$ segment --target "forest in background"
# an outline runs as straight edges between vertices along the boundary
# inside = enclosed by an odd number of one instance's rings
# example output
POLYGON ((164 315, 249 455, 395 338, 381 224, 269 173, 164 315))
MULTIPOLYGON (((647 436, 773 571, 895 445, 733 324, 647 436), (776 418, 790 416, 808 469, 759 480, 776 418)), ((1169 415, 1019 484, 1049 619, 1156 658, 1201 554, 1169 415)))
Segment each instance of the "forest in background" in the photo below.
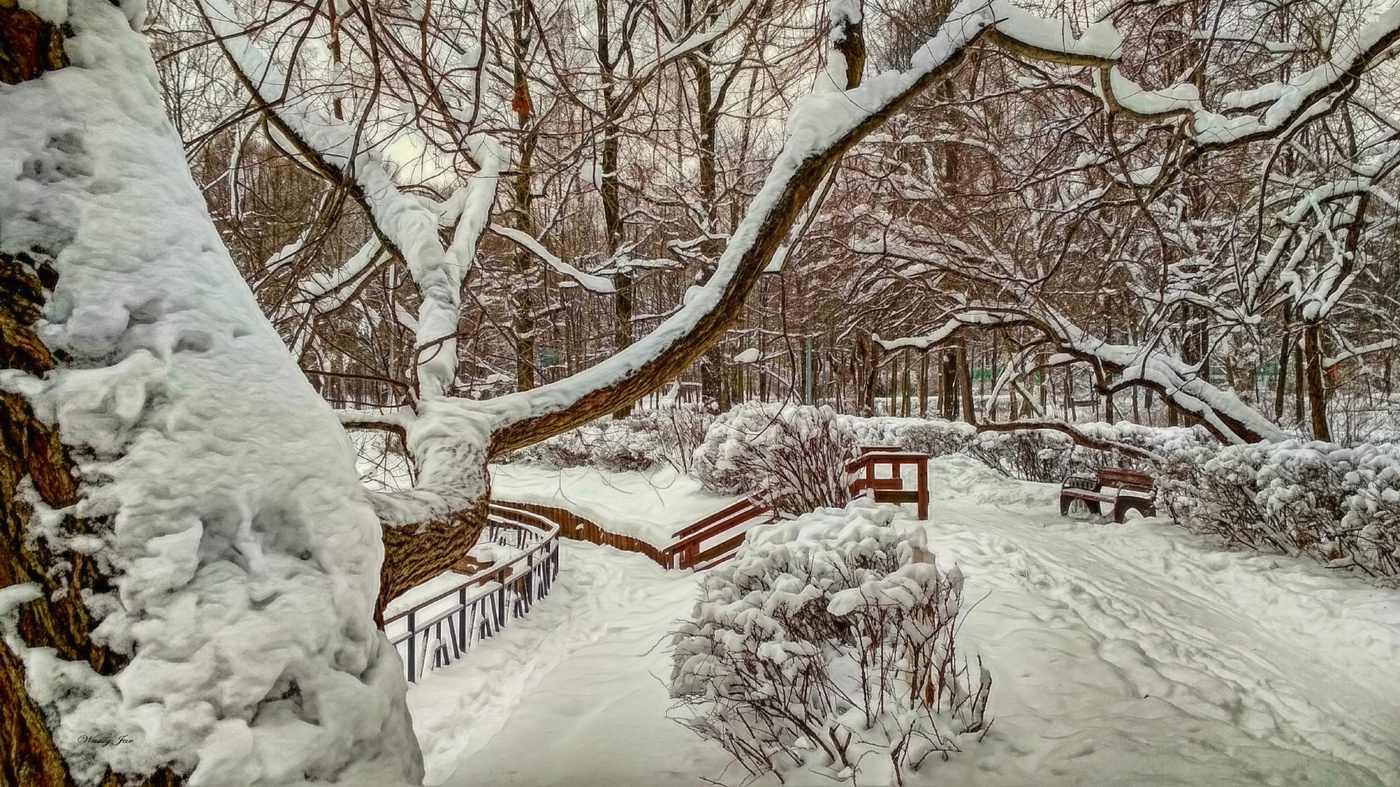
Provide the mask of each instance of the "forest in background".
MULTIPOLYGON (((1393 173, 1400 158, 1389 58, 1365 50, 1369 3, 1191 1, 1037 7, 1065 19, 1066 42, 1108 20, 1124 39, 1119 63, 1099 69, 991 43, 974 45, 954 78, 915 99, 845 156, 792 229, 726 337, 680 377, 671 397, 727 408, 747 400, 823 403, 853 414, 933 415, 985 424, 1130 420, 1145 425, 1203 424, 1225 443, 1295 436, 1354 443, 1392 425, 1397 272, 1393 173), (1289 106, 1290 93, 1306 93, 1330 65, 1352 63, 1323 101, 1289 106)), ((324 396, 339 408, 380 411, 415 401, 424 354, 453 354, 449 392, 484 399, 566 378, 648 334, 706 279, 778 152, 792 102, 833 78, 823 14, 842 10, 788 2, 567 2, 265 3, 230 11, 283 72, 279 90, 251 90, 248 62, 220 46, 204 3, 156 2, 148 24, 167 105, 220 231, 261 303, 324 396), (452 246, 452 203, 486 171, 497 183, 488 225, 464 277, 456 325, 424 340, 425 282, 356 181, 288 129, 287 108, 310 104, 354 131, 353 146, 383 165, 403 195, 440 211, 443 249, 452 246)), ((946 2, 870 2, 853 15, 864 27, 866 73, 905 68, 949 13, 946 2)))

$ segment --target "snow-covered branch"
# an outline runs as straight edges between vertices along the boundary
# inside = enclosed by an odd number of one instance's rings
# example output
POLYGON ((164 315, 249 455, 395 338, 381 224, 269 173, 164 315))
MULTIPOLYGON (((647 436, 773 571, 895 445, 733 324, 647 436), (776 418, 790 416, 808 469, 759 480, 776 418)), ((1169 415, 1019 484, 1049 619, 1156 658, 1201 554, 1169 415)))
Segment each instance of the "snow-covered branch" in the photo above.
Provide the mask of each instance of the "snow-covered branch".
POLYGON ((462 402, 459 406, 488 414, 493 429, 492 454, 502 453, 571 428, 629 403, 679 373, 699 356, 724 332, 831 166, 849 149, 926 88, 951 74, 960 63, 966 47, 986 30, 993 21, 984 2, 967 1, 956 6, 936 36, 915 57, 911 70, 885 73, 868 79, 854 90, 816 93, 799 100, 790 114, 787 140, 705 286, 692 290, 683 308, 647 337, 592 368, 553 384, 479 403, 462 402))
POLYGON ((497 224, 492 224, 489 230, 512 241, 524 248, 562 275, 571 279, 588 291, 599 294, 610 294, 616 291, 615 285, 607 278, 586 273, 569 264, 547 250, 538 240, 523 231, 497 224))
POLYGON ((305 158, 335 180, 347 184, 373 220, 374 230, 384 246, 403 259, 422 297, 416 328, 418 395, 425 397, 446 395, 455 378, 458 363, 455 338, 461 311, 461 286, 475 254, 476 244, 488 225, 498 179, 507 157, 493 139, 478 135, 466 138, 480 170, 471 178, 457 204, 439 205, 404 192, 396 185, 373 148, 364 143, 362 129, 324 113, 311 96, 297 90, 270 57, 258 47, 225 0, 200 0, 200 9, 241 82, 260 105, 266 118, 305 158), (439 238, 440 221, 447 210, 459 215, 451 243, 445 248, 439 238))

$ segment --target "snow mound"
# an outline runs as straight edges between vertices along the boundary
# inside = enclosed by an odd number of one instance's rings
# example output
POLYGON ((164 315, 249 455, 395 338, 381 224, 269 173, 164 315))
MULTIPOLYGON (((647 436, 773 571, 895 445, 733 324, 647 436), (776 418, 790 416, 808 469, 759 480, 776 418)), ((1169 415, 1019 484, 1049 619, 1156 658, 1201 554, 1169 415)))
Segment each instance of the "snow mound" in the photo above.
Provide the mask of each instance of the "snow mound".
POLYGON ((1042 508, 1055 506, 1059 493, 1059 485, 1011 479, 995 471, 982 462, 962 454, 951 454, 931 459, 929 466, 930 496, 936 499, 962 499, 985 503, 1026 508, 1042 508))

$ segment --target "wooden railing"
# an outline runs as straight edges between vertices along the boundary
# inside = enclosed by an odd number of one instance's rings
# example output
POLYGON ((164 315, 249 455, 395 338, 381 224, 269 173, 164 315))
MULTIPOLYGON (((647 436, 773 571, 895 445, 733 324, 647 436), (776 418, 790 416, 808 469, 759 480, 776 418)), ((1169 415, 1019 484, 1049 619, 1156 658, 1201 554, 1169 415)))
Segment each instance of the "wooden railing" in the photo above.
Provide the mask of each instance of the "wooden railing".
POLYGON ((500 501, 499 505, 533 513, 559 523, 562 537, 608 546, 645 555, 665 568, 684 569, 703 569, 712 567, 731 559, 744 538, 745 526, 758 517, 771 517, 771 510, 746 498, 673 533, 668 544, 662 548, 637 538, 616 534, 573 512, 563 508, 538 504, 500 501), (716 539, 731 533, 727 538, 716 539))
POLYGON ((709 568, 731 559, 744 540, 747 530, 737 530, 742 526, 760 517, 772 519, 772 510, 749 499, 744 499, 672 534, 673 542, 662 552, 667 562, 662 562, 665 567, 683 569, 689 568, 702 569, 709 568), (730 533, 735 533, 723 540, 705 547, 705 543, 730 533))
POLYGON ((858 475, 850 484, 850 492, 854 496, 868 492, 876 502, 904 503, 913 502, 917 507, 917 515, 920 520, 928 520, 929 511, 928 454, 906 452, 897 447, 877 446, 867 446, 860 449, 861 455, 846 465, 846 472, 858 475), (905 489, 901 469, 906 465, 914 465, 917 471, 916 489, 905 489), (882 476, 877 473, 877 468, 891 468, 891 476, 882 476))
POLYGON ((460 659, 472 644, 495 635, 511 619, 524 616, 535 602, 547 596, 559 571, 559 524, 530 512, 492 504, 487 528, 480 539, 525 550, 521 554, 464 579, 454 587, 386 620, 383 627, 404 661, 409 682, 417 682, 425 669, 437 669, 460 659))
POLYGON ((637 552, 645 555, 661 565, 670 567, 661 549, 643 540, 610 532, 589 520, 569 510, 560 507, 500 500, 497 505, 531 513, 559 524, 561 537, 603 545, 610 546, 627 551, 637 552))

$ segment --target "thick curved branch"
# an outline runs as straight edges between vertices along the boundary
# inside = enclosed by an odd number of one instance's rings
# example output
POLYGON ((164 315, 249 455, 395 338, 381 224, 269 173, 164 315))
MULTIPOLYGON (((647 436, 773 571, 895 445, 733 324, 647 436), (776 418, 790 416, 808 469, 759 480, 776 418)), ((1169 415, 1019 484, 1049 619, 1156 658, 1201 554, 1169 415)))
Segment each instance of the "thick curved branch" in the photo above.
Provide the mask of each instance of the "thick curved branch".
POLYGON ((451 387, 458 366, 455 337, 461 310, 461 286, 489 220, 497 183, 507 157, 494 141, 486 137, 470 137, 472 158, 482 167, 448 203, 437 205, 400 190, 373 151, 361 145, 360 133, 350 124, 324 114, 308 96, 293 92, 286 75, 251 39, 224 0, 201 0, 199 7, 234 72, 251 97, 260 106, 269 124, 295 148, 298 154, 337 182, 343 183, 372 220, 373 229, 381 244, 406 263, 422 297, 416 334, 418 391, 422 397, 443 396, 451 387), (438 237, 441 223, 456 214, 454 238, 446 248, 438 237))
POLYGON ((967 47, 993 22, 983 3, 964 2, 955 9, 935 39, 921 51, 911 71, 878 75, 856 89, 808 96, 794 107, 789 124, 789 136, 766 181, 717 264, 716 272, 704 287, 691 290, 685 306, 643 340, 590 369, 550 385, 480 403, 459 403, 463 406, 487 413, 492 422, 491 455, 498 455, 573 428, 629 404, 674 377, 699 358, 730 327, 748 295, 831 167, 852 147, 927 88, 952 74, 960 66, 967 47))
POLYGON ((1005 432, 1036 429, 1047 429, 1060 432, 1072 438, 1077 445, 1109 453, 1114 451, 1148 461, 1160 461, 1161 457, 1154 453, 1125 443, 1100 439, 1092 436, 1065 421, 1053 420, 1016 421, 976 424, 977 433, 988 432, 1005 432))

